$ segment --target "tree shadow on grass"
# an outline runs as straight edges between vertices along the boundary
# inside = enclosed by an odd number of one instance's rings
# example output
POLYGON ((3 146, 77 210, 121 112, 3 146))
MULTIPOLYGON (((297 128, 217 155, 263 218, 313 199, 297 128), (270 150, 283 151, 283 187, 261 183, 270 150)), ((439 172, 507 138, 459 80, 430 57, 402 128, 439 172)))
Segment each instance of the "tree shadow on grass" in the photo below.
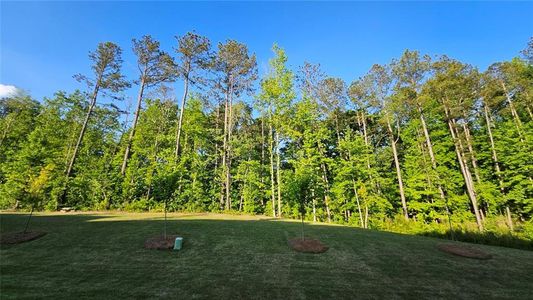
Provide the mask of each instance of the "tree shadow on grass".
POLYGON ((422 236, 431 237, 448 240, 452 240, 471 243, 512 248, 527 250, 533 250, 533 241, 524 239, 512 234, 498 234, 490 231, 482 232, 465 231, 457 230, 451 231, 449 230, 443 233, 434 231, 430 232, 427 232, 416 234, 422 236))

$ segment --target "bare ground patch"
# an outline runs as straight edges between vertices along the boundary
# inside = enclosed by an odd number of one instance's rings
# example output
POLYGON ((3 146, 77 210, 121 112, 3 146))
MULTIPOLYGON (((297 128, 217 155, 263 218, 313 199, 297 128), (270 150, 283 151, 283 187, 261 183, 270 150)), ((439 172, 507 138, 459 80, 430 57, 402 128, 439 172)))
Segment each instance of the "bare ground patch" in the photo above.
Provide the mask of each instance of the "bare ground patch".
POLYGON ((289 247, 298 252, 311 253, 321 253, 326 252, 329 248, 318 240, 314 239, 309 239, 293 238, 288 241, 289 247))
POLYGON ((178 235, 167 235, 166 238, 163 236, 159 236, 151 237, 146 240, 143 246, 147 249, 151 249, 166 250, 173 249, 176 237, 178 237, 178 235))

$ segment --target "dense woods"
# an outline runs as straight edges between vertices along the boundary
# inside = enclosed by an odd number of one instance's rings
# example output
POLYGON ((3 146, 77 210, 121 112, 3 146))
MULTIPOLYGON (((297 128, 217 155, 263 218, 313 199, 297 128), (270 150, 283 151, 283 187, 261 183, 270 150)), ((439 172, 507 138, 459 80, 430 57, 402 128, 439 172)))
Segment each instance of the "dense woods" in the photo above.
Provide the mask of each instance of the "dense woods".
POLYGON ((366 228, 419 232, 458 230, 509 232, 533 241, 533 40, 511 61, 495 62, 486 71, 446 56, 430 56, 409 49, 386 65, 375 65, 364 75, 350 83, 324 73, 319 65, 308 63, 296 68, 291 68, 289 57, 281 47, 274 45, 268 73, 258 75, 256 57, 245 44, 230 39, 213 47, 208 39, 193 32, 177 37, 175 48, 165 52, 150 35, 135 39, 132 46, 139 72, 138 78, 126 78, 121 74, 122 52, 120 46, 110 42, 100 43, 89 55, 92 73, 74 77, 84 84, 82 90, 71 93, 58 92, 52 97, 38 101, 22 94, 0 100, 0 208, 56 210, 64 206, 85 210, 172 211, 230 211, 293 218, 299 217, 302 207, 308 220, 341 223, 366 228), (134 108, 121 104, 123 90, 131 85, 139 88, 134 108), (183 95, 177 98, 172 90, 183 85, 183 95))

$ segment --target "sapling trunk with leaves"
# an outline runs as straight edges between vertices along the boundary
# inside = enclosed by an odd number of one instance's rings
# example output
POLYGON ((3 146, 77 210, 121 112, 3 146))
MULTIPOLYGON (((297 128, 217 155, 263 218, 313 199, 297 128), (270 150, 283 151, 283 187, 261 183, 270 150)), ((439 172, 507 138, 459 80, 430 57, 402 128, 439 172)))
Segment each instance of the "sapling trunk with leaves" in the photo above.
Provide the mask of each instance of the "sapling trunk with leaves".
POLYGON ((174 81, 177 75, 175 63, 171 56, 160 49, 160 43, 147 34, 138 40, 133 38, 133 50, 137 58, 138 71, 140 72, 138 81, 139 85, 139 90, 137 98, 137 105, 127 142, 121 168, 121 175, 125 174, 129 157, 130 157, 131 145, 134 138, 139 117, 142 107, 143 98, 145 89, 153 87, 164 82, 169 82, 174 81))
POLYGON ((28 184, 28 199, 30 200, 31 210, 29 215, 26 221, 23 233, 25 234, 27 233, 34 210, 38 204, 39 200, 45 192, 45 190, 50 183, 51 176, 54 166, 52 165, 48 165, 40 169, 39 175, 35 176, 30 176, 28 184))

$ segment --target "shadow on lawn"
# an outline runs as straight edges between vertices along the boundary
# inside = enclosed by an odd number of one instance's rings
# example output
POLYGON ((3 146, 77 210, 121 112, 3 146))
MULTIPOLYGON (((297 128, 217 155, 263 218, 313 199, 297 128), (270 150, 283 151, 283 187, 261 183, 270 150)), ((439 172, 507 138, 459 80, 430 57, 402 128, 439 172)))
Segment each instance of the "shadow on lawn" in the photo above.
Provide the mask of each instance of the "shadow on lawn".
POLYGON ((488 231, 482 233, 478 232, 456 230, 452 231, 449 230, 444 233, 438 232, 429 232, 419 233, 418 235, 437 238, 441 239, 452 240, 471 243, 505 247, 528 250, 533 250, 533 241, 526 240, 511 234, 499 234, 488 231))

